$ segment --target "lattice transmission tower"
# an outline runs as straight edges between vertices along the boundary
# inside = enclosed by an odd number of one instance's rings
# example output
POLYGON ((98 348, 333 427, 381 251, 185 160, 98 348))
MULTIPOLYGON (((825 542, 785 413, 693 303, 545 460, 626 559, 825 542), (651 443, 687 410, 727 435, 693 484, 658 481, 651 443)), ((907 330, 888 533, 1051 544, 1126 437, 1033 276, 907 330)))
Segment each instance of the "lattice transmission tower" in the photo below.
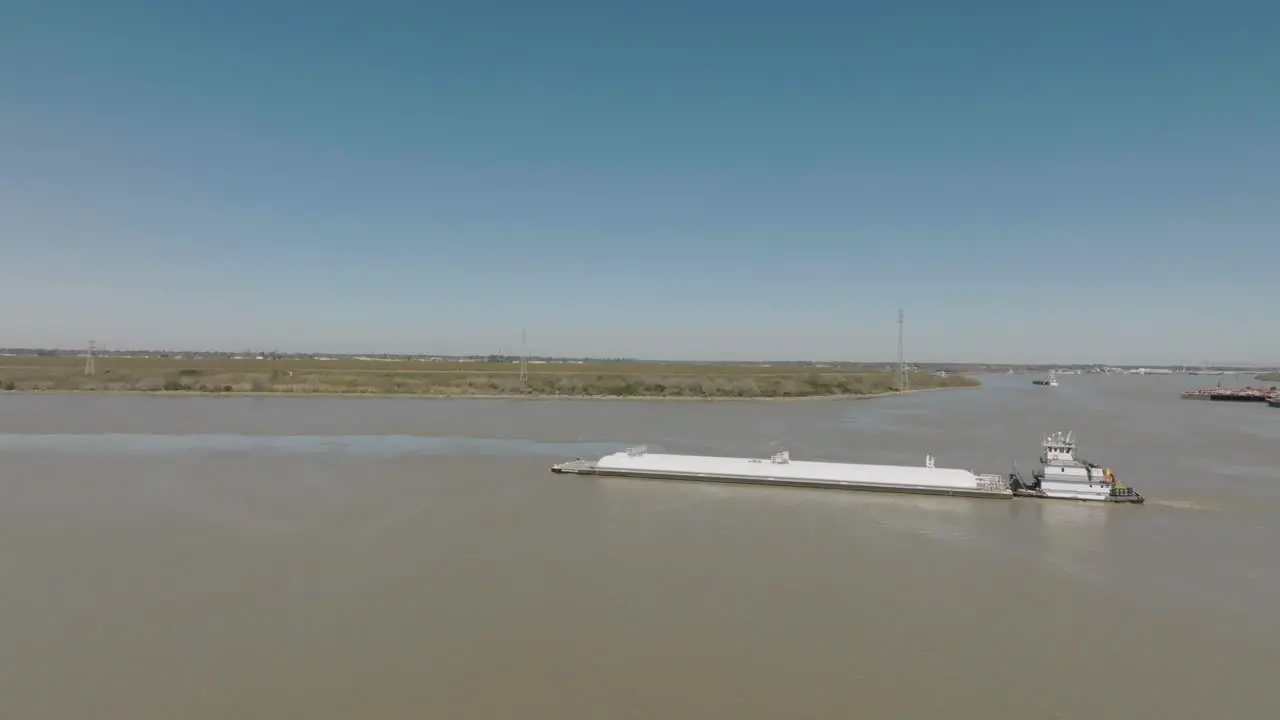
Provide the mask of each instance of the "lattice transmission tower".
POLYGON ((904 311, 900 308, 898 312, 898 332, 897 355, 898 373, 897 384, 899 392, 909 390, 909 377, 904 352, 904 340, 905 318, 904 311))
POLYGON ((527 342, 527 335, 526 330, 522 327, 521 338, 520 382, 526 382, 528 378, 528 370, 527 363, 528 359, 527 342))

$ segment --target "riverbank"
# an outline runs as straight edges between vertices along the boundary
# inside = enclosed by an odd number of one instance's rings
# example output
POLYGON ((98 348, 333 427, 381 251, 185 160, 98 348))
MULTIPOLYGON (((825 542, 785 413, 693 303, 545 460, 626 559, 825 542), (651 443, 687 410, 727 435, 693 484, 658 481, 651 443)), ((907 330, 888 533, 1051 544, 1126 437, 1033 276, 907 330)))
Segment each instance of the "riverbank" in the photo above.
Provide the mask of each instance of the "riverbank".
POLYGON ((1280 373, 1267 373, 1265 374, 1260 374, 1255 376, 1256 380, 1264 382, 1280 382, 1280 373))
MULTIPOLYGON (((509 363, 449 363, 299 360, 281 361, 200 360, 159 358, 97 358, 93 374, 85 374, 84 361, 71 358, 8 357, 0 359, 0 391, 17 392, 226 396, 399 397, 442 399, 536 399, 751 400, 858 399, 898 394, 896 372, 854 366, 837 368, 795 365, 717 365, 606 363, 567 363, 530 366, 525 377, 509 363)), ((968 377, 914 373, 909 376, 910 392, 978 386, 982 383, 968 377)))
POLYGON ((244 392, 156 391, 126 390, 24 390, 0 391, 0 396, 7 394, 84 396, 90 395, 109 396, 243 398, 390 399, 418 400, 505 400, 528 401, 649 401, 672 402, 756 402, 776 403, 820 401, 865 400, 943 390, 976 389, 980 384, 912 389, 868 394, 816 395, 782 397, 696 396, 593 395, 485 394, 336 393, 332 392, 248 391, 244 392))

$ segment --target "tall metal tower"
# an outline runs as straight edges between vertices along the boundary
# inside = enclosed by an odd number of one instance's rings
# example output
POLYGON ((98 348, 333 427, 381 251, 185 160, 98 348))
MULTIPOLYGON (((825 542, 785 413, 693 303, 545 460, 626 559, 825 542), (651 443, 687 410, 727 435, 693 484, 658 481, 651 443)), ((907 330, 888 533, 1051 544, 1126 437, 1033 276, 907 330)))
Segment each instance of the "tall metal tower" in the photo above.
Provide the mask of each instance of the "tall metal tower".
POLYGON ((897 353, 898 373, 897 384, 899 392, 909 390, 909 380, 904 351, 904 311, 900 308, 898 314, 898 338, 897 353))
POLYGON ((528 357, 527 346, 527 335, 525 329, 522 327, 521 340, 520 380, 522 382, 527 381, 528 377, 527 361, 528 357))
POLYGON ((95 364, 95 341, 89 341, 86 357, 86 362, 84 371, 85 375, 94 375, 96 371, 95 364))

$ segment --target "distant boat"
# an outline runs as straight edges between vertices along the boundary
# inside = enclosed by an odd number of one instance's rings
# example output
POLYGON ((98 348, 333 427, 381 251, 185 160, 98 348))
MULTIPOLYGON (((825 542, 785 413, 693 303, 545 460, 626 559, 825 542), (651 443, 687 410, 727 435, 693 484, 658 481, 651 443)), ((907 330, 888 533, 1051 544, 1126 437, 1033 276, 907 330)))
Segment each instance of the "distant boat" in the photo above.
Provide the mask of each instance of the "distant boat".
POLYGON ((1051 370, 1048 374, 1046 379, 1038 379, 1032 381, 1034 385, 1053 387, 1057 387, 1059 384, 1056 373, 1051 370))

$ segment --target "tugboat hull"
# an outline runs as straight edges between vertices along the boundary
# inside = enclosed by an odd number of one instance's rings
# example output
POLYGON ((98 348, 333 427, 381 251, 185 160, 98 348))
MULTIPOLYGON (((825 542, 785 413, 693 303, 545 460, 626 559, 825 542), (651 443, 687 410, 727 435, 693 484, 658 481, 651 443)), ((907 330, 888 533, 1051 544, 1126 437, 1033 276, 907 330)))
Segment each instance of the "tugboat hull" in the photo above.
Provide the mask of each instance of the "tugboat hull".
POLYGON ((1093 496, 1064 495, 1047 493, 1043 490, 1023 488, 1014 488, 1013 493, 1014 497, 1060 500, 1073 500, 1081 502, 1123 503, 1130 504, 1141 504, 1145 503, 1145 498, 1136 492, 1121 495, 1093 496))

